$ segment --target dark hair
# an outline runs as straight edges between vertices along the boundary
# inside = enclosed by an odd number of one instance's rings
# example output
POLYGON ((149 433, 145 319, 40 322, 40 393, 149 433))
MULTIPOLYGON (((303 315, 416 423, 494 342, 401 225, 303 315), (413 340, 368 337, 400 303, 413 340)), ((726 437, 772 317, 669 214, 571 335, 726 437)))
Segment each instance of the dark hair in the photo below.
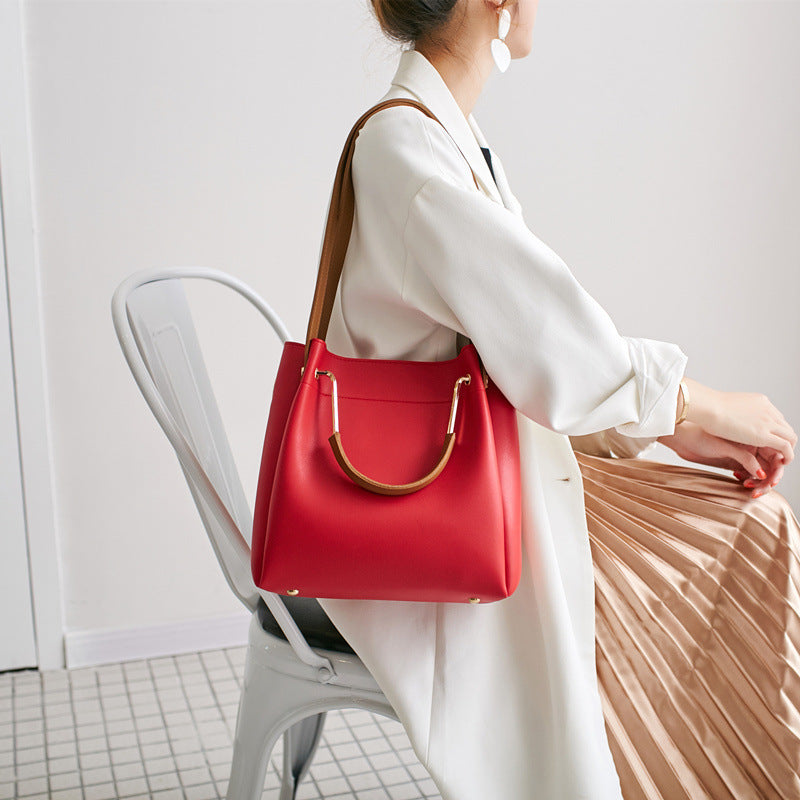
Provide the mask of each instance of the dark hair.
POLYGON ((401 43, 417 44, 421 42, 432 43, 447 50, 447 43, 442 40, 440 33, 452 16, 458 0, 370 0, 381 29, 388 37, 401 43))

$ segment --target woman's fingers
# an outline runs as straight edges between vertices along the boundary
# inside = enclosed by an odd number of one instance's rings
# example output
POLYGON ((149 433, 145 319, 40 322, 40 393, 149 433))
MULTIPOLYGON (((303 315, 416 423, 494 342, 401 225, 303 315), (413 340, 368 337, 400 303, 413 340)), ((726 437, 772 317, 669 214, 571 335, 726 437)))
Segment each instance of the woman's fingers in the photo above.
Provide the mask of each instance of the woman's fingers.
POLYGON ((786 464, 790 463, 794 457, 793 447, 788 440, 780 436, 771 433, 768 437, 768 441, 763 445, 779 451, 783 457, 783 463, 786 464))
POLYGON ((742 473, 738 472, 734 473, 738 479, 743 480, 744 487, 753 490, 752 497, 756 498, 771 490, 780 480, 783 474, 784 466, 781 453, 774 452, 768 455, 760 453, 757 455, 759 461, 763 466, 766 477, 763 479, 748 477, 742 473))
POLYGON ((779 482, 783 475, 784 467, 782 459, 776 454, 776 455, 773 459, 774 468, 773 473, 770 477, 770 485, 775 486, 779 482))
POLYGON ((759 483, 754 484, 754 488, 763 492, 769 491, 773 478, 775 470, 774 460, 774 453, 770 453, 759 451, 757 457, 762 467, 764 476, 759 483))
POLYGON ((755 453, 750 452, 743 448, 735 447, 732 456, 743 468, 745 472, 751 476, 757 476, 761 471, 766 478, 766 473, 755 453))
POLYGON ((752 497, 756 498, 766 493, 779 481, 783 471, 783 464, 781 454, 776 451, 769 453, 759 451, 752 453, 749 448, 736 448, 736 459, 745 467, 745 471, 736 470, 733 474, 738 480, 742 481, 745 488, 752 490, 752 497))
POLYGON ((797 444, 798 439, 797 435, 791 426, 784 420, 780 420, 773 428, 771 432, 786 439, 793 449, 797 444))

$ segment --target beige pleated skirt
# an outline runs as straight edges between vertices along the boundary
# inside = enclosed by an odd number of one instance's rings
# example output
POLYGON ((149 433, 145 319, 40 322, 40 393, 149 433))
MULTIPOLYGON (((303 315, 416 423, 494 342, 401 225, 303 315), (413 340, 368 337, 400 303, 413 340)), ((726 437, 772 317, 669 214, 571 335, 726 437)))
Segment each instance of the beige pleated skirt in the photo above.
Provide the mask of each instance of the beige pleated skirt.
POLYGON ((581 469, 595 580, 597 674, 609 741, 625 800, 800 800, 800 525, 787 500, 775 489, 756 499, 734 479, 703 469, 637 458, 606 458, 575 452, 581 469))

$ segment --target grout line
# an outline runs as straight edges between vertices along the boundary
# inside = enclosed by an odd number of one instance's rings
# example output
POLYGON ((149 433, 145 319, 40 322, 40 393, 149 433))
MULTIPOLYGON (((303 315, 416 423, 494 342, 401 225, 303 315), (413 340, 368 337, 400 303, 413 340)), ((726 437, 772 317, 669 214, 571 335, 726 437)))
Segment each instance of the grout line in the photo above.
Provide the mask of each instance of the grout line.
MULTIPOLYGON (((211 678, 206 667, 206 664, 201 655, 198 655, 198 660, 200 664, 202 674, 211 691, 215 707, 220 711, 220 716, 230 736, 230 731, 227 725, 227 721, 220 704, 211 678)), ((209 760, 205 744, 201 736, 200 741, 200 747, 216 793, 217 789, 217 784, 213 774, 212 766, 209 760)), ((191 705, 187 694, 187 703, 189 707, 196 728, 197 724, 191 705)), ((228 780, 230 780, 230 774, 228 780)))
MULTIPOLYGON (((176 754, 173 748, 172 740, 169 734, 169 730, 167 725, 155 675, 151 661, 147 659, 147 667, 152 679, 153 687, 156 699, 161 715, 165 730, 166 738, 173 761, 175 765, 175 772, 178 778, 180 792, 183 796, 184 800, 186 800, 186 793, 181 781, 176 760, 176 754)), ((173 655, 171 659, 177 673, 177 666, 173 655)), ((180 681, 181 688, 183 688, 182 678, 180 681)), ((201 739, 201 749, 204 751, 201 739)), ((145 774, 147 774, 146 766, 145 768, 145 774)), ((148 778, 148 787, 150 782, 148 778)))
MULTIPOLYGON (((16 739, 16 728, 17 724, 16 713, 16 696, 17 689, 16 682, 12 676, 11 683, 10 710, 12 721, 12 753, 13 785, 15 796, 19 793, 18 769, 16 739)), ((43 734, 45 724, 44 715, 44 711, 42 711, 43 717, 42 726, 43 724, 43 734)), ((46 749, 45 751, 45 759, 46 757, 46 749)))
MULTIPOLYGON (((391 786, 403 785, 410 782, 417 790, 420 796, 419 800, 427 797, 410 771, 400 752, 395 746, 390 737, 383 729, 381 722, 391 721, 391 718, 371 712, 367 712, 372 715, 372 723, 376 725, 380 731, 380 737, 369 737, 372 739, 379 738, 383 738, 387 743, 405 772, 407 779, 404 783, 396 784, 391 784, 391 786)), ((343 714, 345 723, 362 751, 371 769, 377 776, 382 788, 390 795, 389 788, 384 782, 381 774, 383 770, 374 768, 370 759, 362 747, 360 739, 355 732, 348 719, 347 713, 343 714)))
MULTIPOLYGON (((42 731, 44 739, 44 749, 45 753, 44 762, 47 784, 47 790, 48 798, 55 790, 52 783, 52 776, 49 768, 50 754, 50 742, 48 737, 47 716, 45 709, 47 705, 47 692, 43 673, 40 673, 40 680, 42 692, 42 731)), ((78 754, 77 733, 73 713, 71 729, 73 733, 75 747, 76 759, 78 758, 78 754)), ((69 695, 71 691, 69 676, 65 677, 66 683, 64 688, 69 695)), ((13 726, 13 731, 12 736, 16 737, 16 720, 13 726)), ((79 764, 79 760, 76 772, 80 773, 79 764)), ((16 763, 16 748, 14 748, 15 754, 15 765, 16 763)), ((53 728, 52 730, 62 730, 59 728, 53 728)), ((15 787, 18 793, 18 787, 15 783, 15 787)), ((70 708, 72 711, 72 705, 70 701, 70 708)), ((63 745, 63 741, 58 743, 63 745)), ((15 779, 16 777, 16 767, 15 769, 15 779)))
MULTIPOLYGON (((409 781, 418 789, 421 797, 423 797, 423 793, 413 776, 410 772, 407 765, 400 755, 400 754, 391 739, 389 734, 386 734, 383 730, 382 726, 378 723, 392 751, 397 757, 397 759, 405 772, 409 781)), ((384 717, 384 721, 390 718, 384 717)))
MULTIPOLYGON (((136 716, 134 712, 134 706, 132 694, 130 690, 128 674, 123 667, 123 683, 125 688, 125 692, 133 719, 135 735, 144 779, 147 786, 148 794, 151 794, 153 790, 150 782, 142 749, 142 742, 136 716)), ((137 662, 143 662, 150 670, 146 659, 141 659, 137 662)), ((113 760, 110 756, 112 763, 112 773, 113 771, 113 760)), ((115 778, 115 788, 116 786, 116 776, 115 778)), ((127 662, 130 663, 138 663, 136 662, 127 662)))
MULTIPOLYGON (((12 742, 11 740, 12 752, 13 788, 16 796, 18 794, 18 770, 16 740, 16 689, 16 682, 12 677, 11 682, 10 705, 10 710, 12 722, 12 742)), ((45 721, 43 717, 43 734, 44 732, 45 721)), ((49 779, 48 781, 48 790, 49 788, 49 779)), ((46 757, 46 749, 45 751, 45 759, 46 757)))
MULTIPOLYGON (((111 758, 111 749, 109 745, 109 736, 108 723, 103 702, 102 685, 99 679, 98 673, 95 669, 94 676, 97 687, 98 704, 100 708, 100 712, 102 719, 103 733, 109 760, 109 770, 111 774, 111 782, 113 786, 115 795, 119 795, 116 779, 111 758)), ((135 730, 135 720, 132 707, 129 700, 128 707, 131 713, 132 724, 135 730)), ((79 752, 78 757, 78 767, 81 777, 83 773, 79 752)), ((76 731, 76 750, 78 748, 77 729, 76 731)), ((123 672, 121 666, 119 671, 123 672)))
MULTIPOLYGON (((72 680, 72 676, 69 676, 68 684, 72 725, 75 736, 75 756, 77 764, 77 770, 80 787, 81 797, 85 799, 85 791, 86 787, 83 781, 83 772, 81 768, 80 759, 78 728, 78 721, 76 715, 74 688, 72 680)), ((93 675, 96 683, 97 681, 96 670, 93 675)), ((48 777, 50 771, 48 762, 48 777)), ((43 720, 44 724, 46 724, 46 720, 43 720)))
MULTIPOLYGON (((350 781, 350 777, 346 772, 334 751, 332 745, 327 745, 334 763, 336 763, 346 782, 348 787, 354 798, 357 798, 357 790, 350 781)), ((363 750, 360 743, 353 734, 352 729, 349 724, 344 713, 341 713, 342 709, 337 709, 340 713, 345 728, 348 732, 353 740, 359 747, 366 760, 366 754, 363 750)), ((379 775, 377 775, 377 771, 373 770, 376 774, 381 785, 385 789, 379 775)), ((370 763, 367 758, 367 763, 370 763)))
MULTIPOLYGON (((42 717, 42 731, 44 750, 44 762, 46 770, 47 793, 49 798, 53 792, 51 781, 48 753, 49 753, 49 743, 46 724, 47 720, 45 709, 46 705, 44 680, 40 671, 40 678, 42 717)), ((16 748, 14 748, 14 764, 16 765, 16 748)), ((76 754, 77 756, 77 733, 75 738, 76 754)), ((18 795, 18 786, 15 781, 15 791, 18 795)), ((16 716, 12 704, 12 717, 16 716)), ((14 691, 13 685, 14 681, 12 679, 12 699, 14 691)), ((16 731, 16 723, 14 723, 13 728, 14 734, 16 731)), ((17 776, 15 765, 14 767, 15 780, 17 776)))

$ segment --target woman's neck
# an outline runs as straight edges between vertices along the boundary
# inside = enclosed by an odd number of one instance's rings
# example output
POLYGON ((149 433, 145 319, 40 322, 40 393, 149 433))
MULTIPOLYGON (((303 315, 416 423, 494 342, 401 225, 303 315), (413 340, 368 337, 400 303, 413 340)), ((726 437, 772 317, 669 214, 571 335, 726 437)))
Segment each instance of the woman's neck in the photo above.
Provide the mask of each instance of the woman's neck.
POLYGON ((468 63, 456 56, 443 52, 430 52, 418 47, 418 51, 429 60, 439 73, 462 111, 465 117, 469 116, 492 70, 493 62, 490 52, 487 58, 480 59, 474 58, 468 63))

